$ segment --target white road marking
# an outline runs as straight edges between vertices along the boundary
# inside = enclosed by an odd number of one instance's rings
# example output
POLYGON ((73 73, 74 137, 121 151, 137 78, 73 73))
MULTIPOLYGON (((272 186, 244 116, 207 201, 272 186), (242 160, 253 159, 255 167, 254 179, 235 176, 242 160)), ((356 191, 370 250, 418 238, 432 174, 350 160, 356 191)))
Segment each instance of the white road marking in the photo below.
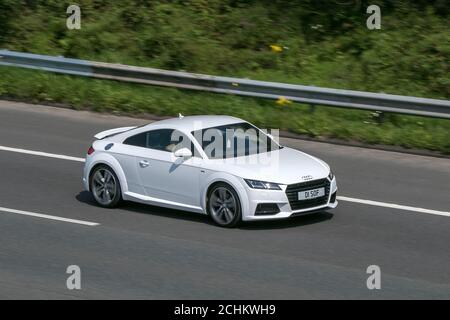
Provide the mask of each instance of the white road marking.
POLYGON ((409 211, 424 213, 443 216, 450 217, 450 212, 440 211, 434 210, 415 207, 395 204, 375 201, 370 200, 366 200, 360 199, 341 196, 338 196, 337 199, 341 201, 345 201, 363 204, 382 207, 390 208, 409 211))
POLYGON ((6 151, 19 153, 33 155, 52 158, 80 162, 85 162, 85 159, 70 156, 55 154, 37 151, 33 151, 24 149, 12 148, 10 147, 0 146, 0 151, 6 151))
POLYGON ((55 216, 37 213, 25 211, 6 208, 0 207, 0 212, 3 212, 16 214, 30 216, 40 218, 53 220, 70 223, 83 225, 90 226, 97 226, 100 224, 98 223, 91 222, 79 220, 66 218, 55 216))
MULTIPOLYGON (((337 197, 338 200, 363 204, 374 206, 390 208, 408 211, 424 213, 443 216, 450 217, 450 212, 440 211, 409 206, 402 205, 369 200, 360 199, 342 196, 337 197)), ((86 159, 69 156, 49 153, 37 151, 0 146, 0 151, 7 151, 26 154, 39 156, 59 159, 80 162, 85 162, 86 159)), ((61 219, 66 219, 60 221, 72 220, 63 218, 53 217, 55 221, 56 220, 61 219)), ((30 215, 37 215, 35 214, 27 214, 30 215)), ((40 215, 41 217, 46 215, 40 215)))

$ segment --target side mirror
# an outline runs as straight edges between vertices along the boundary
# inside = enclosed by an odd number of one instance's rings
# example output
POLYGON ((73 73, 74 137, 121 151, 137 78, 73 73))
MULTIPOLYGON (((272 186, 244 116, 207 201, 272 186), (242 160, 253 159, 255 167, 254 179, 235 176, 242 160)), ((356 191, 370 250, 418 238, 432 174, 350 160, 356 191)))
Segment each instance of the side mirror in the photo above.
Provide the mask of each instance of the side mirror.
POLYGON ((192 152, 187 148, 182 148, 180 149, 175 151, 174 153, 175 157, 184 158, 188 158, 192 157, 192 152))

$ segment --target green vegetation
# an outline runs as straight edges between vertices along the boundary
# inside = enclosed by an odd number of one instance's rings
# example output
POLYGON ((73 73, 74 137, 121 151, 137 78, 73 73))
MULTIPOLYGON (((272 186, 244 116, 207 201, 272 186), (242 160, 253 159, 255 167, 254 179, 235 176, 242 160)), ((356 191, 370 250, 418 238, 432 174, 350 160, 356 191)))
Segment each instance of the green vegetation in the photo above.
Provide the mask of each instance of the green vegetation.
MULTIPOLYGON (((0 48, 118 63, 301 84, 447 99, 450 95, 449 61, 450 51, 450 35, 448 27, 448 5, 446 0, 397 0, 369 1, 382 7, 382 30, 370 31, 366 28, 368 2, 360 0, 300 1, 276 0, 126 0, 113 2, 104 0, 78 0, 82 13, 82 30, 67 30, 66 23, 68 2, 57 0, 0 0, 0 48), (275 44, 280 50, 270 49, 275 44)), ((381 125, 367 112, 321 107, 312 115, 307 106, 296 104, 280 106, 273 101, 210 94, 86 79, 1 67, 0 95, 38 102, 58 102, 105 112, 117 111, 135 114, 150 113, 162 115, 210 113, 233 114, 267 127, 276 127, 314 136, 323 136, 436 150, 450 153, 450 121, 393 115, 388 115, 381 125)))
POLYGON ((391 145, 398 145, 410 148, 422 148, 439 151, 450 154, 450 121, 398 115, 388 115, 383 123, 379 123, 371 112, 324 107, 318 107, 313 114, 307 105, 293 104, 282 106, 275 105, 274 101, 210 93, 163 88, 78 77, 73 77, 29 70, 10 68, 3 68, 0 80, 0 92, 12 97, 33 102, 62 103, 78 109, 88 109, 100 112, 108 112, 126 114, 176 115, 180 112, 184 114, 227 114, 243 118, 265 128, 278 128, 314 137, 328 137, 391 145))

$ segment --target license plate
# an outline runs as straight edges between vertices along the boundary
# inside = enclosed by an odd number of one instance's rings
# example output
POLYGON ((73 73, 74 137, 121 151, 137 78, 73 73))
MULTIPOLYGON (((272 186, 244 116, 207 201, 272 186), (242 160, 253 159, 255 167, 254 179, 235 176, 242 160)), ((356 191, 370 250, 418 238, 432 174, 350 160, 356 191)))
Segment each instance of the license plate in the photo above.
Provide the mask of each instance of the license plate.
POLYGON ((308 200, 317 198, 321 197, 325 195, 325 188, 317 188, 319 189, 315 189, 299 192, 298 193, 298 200, 308 200))

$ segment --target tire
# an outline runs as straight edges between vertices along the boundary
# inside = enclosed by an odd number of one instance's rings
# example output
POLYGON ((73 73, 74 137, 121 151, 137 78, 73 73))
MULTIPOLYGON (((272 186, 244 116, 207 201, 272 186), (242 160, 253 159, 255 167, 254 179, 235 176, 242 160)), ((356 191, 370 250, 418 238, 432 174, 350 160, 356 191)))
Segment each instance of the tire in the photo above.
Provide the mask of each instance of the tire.
POLYGON ((106 208, 114 208, 118 206, 122 200, 122 193, 119 179, 113 170, 109 166, 105 165, 100 165, 95 167, 90 176, 90 190, 93 195, 95 200, 99 206, 106 208))
POLYGON ((236 227, 242 221, 242 212, 241 205, 238 194, 236 192, 230 185, 221 182, 213 185, 209 190, 207 200, 207 211, 212 219, 218 226, 228 228, 236 227))

